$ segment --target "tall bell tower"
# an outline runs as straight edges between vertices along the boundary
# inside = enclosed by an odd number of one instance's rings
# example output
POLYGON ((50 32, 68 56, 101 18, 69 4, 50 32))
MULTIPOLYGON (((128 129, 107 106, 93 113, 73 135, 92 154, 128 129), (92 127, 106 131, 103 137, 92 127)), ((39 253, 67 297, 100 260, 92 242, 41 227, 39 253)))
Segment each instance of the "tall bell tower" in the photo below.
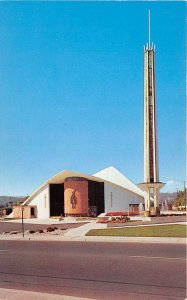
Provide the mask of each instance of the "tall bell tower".
POLYGON ((159 205, 159 191, 165 184, 159 181, 159 172, 158 153, 157 136, 156 113, 156 109, 155 74, 155 45, 152 43, 151 45, 150 32, 150 11, 148 11, 148 42, 144 49, 144 182, 139 184, 139 187, 146 192, 145 201, 145 211, 150 211, 151 203, 151 196, 154 200, 154 209, 151 211, 158 215, 159 211, 158 207, 159 205))

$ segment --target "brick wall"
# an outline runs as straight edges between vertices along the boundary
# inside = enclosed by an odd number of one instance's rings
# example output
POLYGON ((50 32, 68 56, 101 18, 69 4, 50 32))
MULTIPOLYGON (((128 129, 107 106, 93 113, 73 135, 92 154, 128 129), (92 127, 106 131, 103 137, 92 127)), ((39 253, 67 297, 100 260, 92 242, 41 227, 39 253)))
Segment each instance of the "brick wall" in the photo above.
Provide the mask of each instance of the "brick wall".
MULTIPOLYGON (((22 218, 22 206, 14 206, 13 209, 13 217, 16 218, 22 218)), ((31 206, 24 206, 23 217, 25 219, 27 219, 33 217, 32 215, 31 217, 31 206)))

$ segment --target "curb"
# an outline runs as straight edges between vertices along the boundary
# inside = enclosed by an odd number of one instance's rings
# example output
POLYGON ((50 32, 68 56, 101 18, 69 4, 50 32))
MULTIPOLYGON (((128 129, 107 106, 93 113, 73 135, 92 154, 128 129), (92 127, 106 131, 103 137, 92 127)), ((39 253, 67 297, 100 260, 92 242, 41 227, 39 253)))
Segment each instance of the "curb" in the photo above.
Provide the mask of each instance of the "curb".
POLYGON ((0 288, 0 300, 20 300, 21 298, 29 300, 93 300, 90 298, 86 298, 74 296, 59 295, 46 293, 36 292, 21 290, 12 289, 0 288))

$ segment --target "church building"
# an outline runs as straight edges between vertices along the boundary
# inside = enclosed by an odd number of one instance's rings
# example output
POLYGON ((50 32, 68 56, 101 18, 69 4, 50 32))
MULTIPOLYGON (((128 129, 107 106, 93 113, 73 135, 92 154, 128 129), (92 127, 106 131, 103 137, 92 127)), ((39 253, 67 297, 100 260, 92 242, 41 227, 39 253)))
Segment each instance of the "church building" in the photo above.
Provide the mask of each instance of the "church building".
POLYGON ((122 212, 131 210, 138 210, 139 203, 144 203, 144 192, 114 167, 109 167, 93 175, 89 175, 67 170, 62 171, 51 178, 38 187, 22 205, 22 207, 14 207, 13 212, 13 217, 21 217, 23 209, 23 218, 37 218, 44 219, 56 216, 72 216, 76 217, 81 216, 97 216, 102 213, 107 212, 122 212))

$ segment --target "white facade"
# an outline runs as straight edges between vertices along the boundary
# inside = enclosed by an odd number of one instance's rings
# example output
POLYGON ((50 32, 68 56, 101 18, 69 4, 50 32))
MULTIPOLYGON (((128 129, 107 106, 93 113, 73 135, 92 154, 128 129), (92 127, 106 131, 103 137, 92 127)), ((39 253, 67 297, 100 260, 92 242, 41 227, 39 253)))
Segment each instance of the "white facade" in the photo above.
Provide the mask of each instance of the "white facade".
POLYGON ((104 186, 105 209, 105 212, 129 211, 129 205, 135 204, 139 204, 144 201, 144 198, 141 196, 125 189, 121 187, 119 187, 110 183, 105 183, 104 186))
POLYGON ((36 196, 27 203, 27 205, 34 205, 36 206, 36 210, 35 214, 38 218, 42 219, 46 219, 50 217, 50 208, 49 191, 49 185, 47 185, 44 189, 39 192, 36 196))

